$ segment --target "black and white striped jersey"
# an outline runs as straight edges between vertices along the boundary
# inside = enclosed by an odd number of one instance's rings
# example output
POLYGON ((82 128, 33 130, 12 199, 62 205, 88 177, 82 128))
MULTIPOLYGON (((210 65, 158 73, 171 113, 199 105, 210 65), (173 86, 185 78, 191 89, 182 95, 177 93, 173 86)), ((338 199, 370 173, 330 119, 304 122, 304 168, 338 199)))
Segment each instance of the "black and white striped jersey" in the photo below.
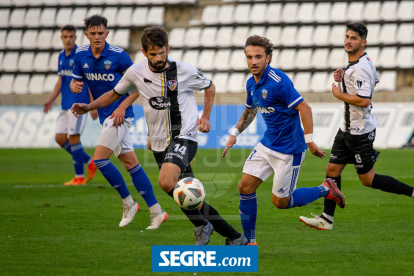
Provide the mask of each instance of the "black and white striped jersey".
MULTIPOLYGON (((353 62, 349 62, 347 66, 344 70, 344 73, 342 81, 343 92, 347 93, 351 95, 356 95, 363 98, 371 98, 376 84, 379 81, 375 66, 372 61, 365 52, 359 59, 353 62)), ((356 135, 360 135, 368 133, 375 129, 377 125, 377 122, 371 113, 372 108, 372 104, 367 108, 355 106, 347 103, 345 103, 344 114, 344 121, 341 127, 341 131, 356 135)))
POLYGON ((132 65, 126 72, 114 89, 115 93, 122 95, 127 94, 131 94, 138 91, 143 108, 148 128, 151 145, 153 151, 164 151, 172 139, 177 137, 197 141, 198 121, 198 110, 193 92, 206 89, 210 87, 212 82, 209 78, 196 68, 186 63, 169 60, 170 65, 166 70, 155 72, 149 68, 148 59, 144 59, 142 62, 132 65))

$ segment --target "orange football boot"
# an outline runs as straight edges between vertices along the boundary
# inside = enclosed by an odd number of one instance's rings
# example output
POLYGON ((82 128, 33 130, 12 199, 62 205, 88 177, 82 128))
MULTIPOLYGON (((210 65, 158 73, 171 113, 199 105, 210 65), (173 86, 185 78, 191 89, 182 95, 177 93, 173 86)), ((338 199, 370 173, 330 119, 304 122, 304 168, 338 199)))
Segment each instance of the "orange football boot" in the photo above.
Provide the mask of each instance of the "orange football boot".
POLYGON ((65 186, 75 186, 84 185, 83 182, 84 182, 84 178, 82 177, 77 177, 73 178, 73 179, 69 181, 64 183, 65 186))
POLYGON ((86 184, 94 178, 97 168, 95 164, 94 165, 94 160, 92 157, 92 161, 88 166, 88 174, 86 180, 85 178, 82 184, 86 184))

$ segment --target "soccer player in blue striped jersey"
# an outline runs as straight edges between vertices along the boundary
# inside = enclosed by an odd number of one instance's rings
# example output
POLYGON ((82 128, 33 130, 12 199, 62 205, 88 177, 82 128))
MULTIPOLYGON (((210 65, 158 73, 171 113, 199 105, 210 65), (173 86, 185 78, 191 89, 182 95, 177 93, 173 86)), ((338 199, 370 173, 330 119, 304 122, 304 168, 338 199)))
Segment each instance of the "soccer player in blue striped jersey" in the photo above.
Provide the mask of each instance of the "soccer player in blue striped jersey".
MULTIPOLYGON (((133 200, 121 174, 108 158, 113 154, 120 159, 130 174, 134 185, 149 207, 151 214, 151 225, 146 229, 156 229, 168 218, 168 214, 162 210, 154 195, 152 185, 143 169, 139 163, 134 151, 131 137, 128 132, 133 121, 133 111, 131 105, 138 97, 138 92, 130 96, 125 95, 111 104, 98 110, 100 122, 103 126, 100 139, 94 155, 95 164, 113 188, 117 190, 123 201, 123 217, 119 226, 124 227, 133 221, 136 213, 139 209, 139 204, 133 200)), ((108 35, 106 18, 99 15, 94 15, 85 19, 86 35, 91 43, 78 49, 75 58, 71 86, 71 90, 76 93, 80 93, 85 82, 89 86, 94 101, 108 91, 112 90, 122 77, 124 73, 133 63, 128 54, 122 49, 109 44, 105 41, 108 35)))
MULTIPOLYGON (((70 111, 72 104, 77 102, 90 103, 90 97, 87 85, 84 86, 81 93, 77 94, 71 92, 69 85, 71 81, 75 54, 78 47, 75 43, 76 38, 76 29, 71 25, 66 25, 61 28, 61 39, 65 48, 60 52, 58 60, 58 79, 51 95, 48 100, 44 105, 44 113, 48 113, 52 109, 53 103, 61 92, 61 104, 62 110, 57 118, 56 125, 56 131, 55 140, 61 147, 71 154, 74 166, 75 176, 72 180, 64 183, 64 185, 82 185, 93 179, 97 169, 93 162, 92 158, 84 152, 80 139, 82 133, 86 124, 87 116, 83 115, 76 118, 70 111), (88 175, 86 180, 84 176, 84 163, 88 165, 88 175)), ((95 110, 91 115, 93 119, 97 119, 97 114, 95 110)))
POLYGON ((238 135, 246 129, 253 120, 259 110, 266 124, 267 129, 262 139, 249 156, 244 165, 242 178, 238 185, 240 196, 239 210, 245 237, 249 240, 249 245, 256 245, 255 229, 256 227, 257 207, 256 190, 260 184, 274 173, 272 193, 272 202, 278 209, 285 209, 307 205, 321 197, 333 200, 342 208, 345 204, 344 197, 331 179, 326 179, 320 186, 295 189, 301 165, 305 155, 305 151, 309 148, 312 154, 321 158, 325 157, 325 152, 321 151, 312 140, 313 124, 311 109, 294 87, 291 81, 285 73, 270 66, 272 55, 273 45, 268 38, 257 36, 252 36, 247 39, 245 46, 245 52, 249 69, 253 75, 247 82, 246 87, 247 93, 246 108, 232 133, 223 152, 223 158, 231 146, 236 143, 238 135), (304 129, 301 127, 301 119, 304 129))

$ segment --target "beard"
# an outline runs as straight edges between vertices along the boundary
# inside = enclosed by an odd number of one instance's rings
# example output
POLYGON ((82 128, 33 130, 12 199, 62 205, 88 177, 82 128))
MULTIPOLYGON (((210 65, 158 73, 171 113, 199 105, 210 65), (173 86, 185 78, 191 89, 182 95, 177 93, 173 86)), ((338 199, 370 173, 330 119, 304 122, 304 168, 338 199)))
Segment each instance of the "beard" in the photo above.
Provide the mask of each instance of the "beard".
POLYGON ((153 67, 155 70, 160 71, 158 70, 163 70, 167 62, 167 58, 165 61, 159 61, 155 63, 152 63, 149 59, 148 61, 151 67, 153 67))
POLYGON ((346 52, 350 54, 353 54, 359 51, 360 47, 358 46, 353 48, 352 47, 349 51, 346 47, 345 50, 346 52))

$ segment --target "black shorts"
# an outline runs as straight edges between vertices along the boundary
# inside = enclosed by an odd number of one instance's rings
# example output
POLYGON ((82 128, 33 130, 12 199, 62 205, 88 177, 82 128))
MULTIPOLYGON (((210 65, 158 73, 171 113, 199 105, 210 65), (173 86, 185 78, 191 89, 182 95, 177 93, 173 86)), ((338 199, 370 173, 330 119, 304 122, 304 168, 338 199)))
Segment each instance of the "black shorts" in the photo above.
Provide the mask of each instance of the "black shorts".
POLYGON ((164 163, 172 163, 180 167, 181 171, 180 179, 191 176, 194 177, 190 163, 194 158, 197 151, 198 143, 187 139, 177 138, 173 139, 166 149, 162 152, 153 152, 154 156, 160 170, 164 163))
POLYGON ((376 131, 375 129, 369 133, 360 135, 353 135, 348 133, 344 133, 340 128, 335 137, 334 143, 333 145, 329 163, 338 164, 353 164, 358 174, 365 174, 369 172, 373 167, 379 156, 379 152, 373 148, 373 144, 375 139, 376 131))

